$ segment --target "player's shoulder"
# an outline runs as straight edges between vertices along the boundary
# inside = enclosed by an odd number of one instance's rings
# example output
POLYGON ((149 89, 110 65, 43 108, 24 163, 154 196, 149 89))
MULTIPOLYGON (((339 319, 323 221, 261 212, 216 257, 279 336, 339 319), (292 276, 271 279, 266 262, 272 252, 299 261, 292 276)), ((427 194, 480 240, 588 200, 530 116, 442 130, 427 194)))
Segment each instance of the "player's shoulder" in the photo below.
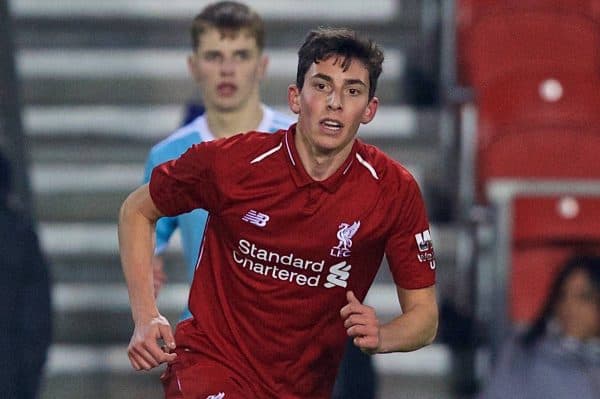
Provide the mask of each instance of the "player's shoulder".
POLYGON ((202 134, 202 126, 204 119, 202 115, 187 124, 177 129, 171 134, 153 146, 150 151, 149 157, 157 163, 161 163, 167 160, 173 159, 178 157, 190 147, 195 144, 199 143, 203 141, 202 134))
POLYGON ((368 169, 367 165, 372 169, 372 173, 377 177, 376 180, 385 185, 398 185, 402 186, 407 185, 412 186, 416 184, 416 180, 410 171, 402 164, 398 161, 392 158, 382 150, 375 146, 358 140, 357 156, 359 160, 368 169))
POLYGON ((211 144, 213 144, 221 150, 225 150, 229 151, 233 154, 238 154, 241 156, 251 156, 251 155, 281 144, 283 136, 287 130, 281 129, 273 133, 260 131, 251 131, 237 134, 233 136, 213 141, 211 144))
POLYGON ((281 150, 282 144, 282 140, 285 130, 280 130, 273 133, 254 131, 239 134, 226 138, 216 140, 200 144, 199 146, 206 146, 208 151, 214 154, 219 154, 215 159, 219 169, 230 176, 235 176, 239 178, 255 171, 256 168, 250 166, 259 166, 266 167, 265 162, 256 162, 257 159, 263 160, 268 157, 271 160, 280 158, 276 156, 269 156, 274 154, 281 150))

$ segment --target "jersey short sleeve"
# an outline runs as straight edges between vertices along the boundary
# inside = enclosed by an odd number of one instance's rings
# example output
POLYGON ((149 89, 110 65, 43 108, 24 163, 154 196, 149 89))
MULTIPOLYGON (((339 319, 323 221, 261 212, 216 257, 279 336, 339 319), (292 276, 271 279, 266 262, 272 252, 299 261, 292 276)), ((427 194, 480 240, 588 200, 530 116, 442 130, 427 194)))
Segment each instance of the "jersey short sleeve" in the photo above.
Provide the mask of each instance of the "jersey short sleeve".
POLYGON ((398 193, 399 202, 394 206, 400 206, 397 218, 394 222, 393 231, 386 244, 386 256, 396 284, 404 289, 415 289, 428 287, 435 283, 435 259, 427 215, 425 205, 420 190, 414 178, 406 173, 398 193))
POLYGON ((166 216, 173 216, 191 211, 197 208, 203 208, 211 212, 216 211, 219 203, 219 194, 216 175, 218 172, 216 166, 216 154, 219 141, 213 141, 194 145, 180 157, 174 160, 168 161, 154 168, 149 185, 151 197, 157 208, 166 216))

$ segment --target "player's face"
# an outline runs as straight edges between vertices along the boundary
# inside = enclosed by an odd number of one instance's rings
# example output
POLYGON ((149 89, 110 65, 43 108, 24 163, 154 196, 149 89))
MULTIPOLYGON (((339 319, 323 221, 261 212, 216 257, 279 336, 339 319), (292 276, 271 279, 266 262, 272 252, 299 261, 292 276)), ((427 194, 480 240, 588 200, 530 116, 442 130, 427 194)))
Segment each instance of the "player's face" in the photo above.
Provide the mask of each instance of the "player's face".
POLYGON ((291 110, 299 115, 297 129, 312 154, 327 156, 339 153, 347 154, 350 150, 355 136, 361 123, 369 123, 375 115, 379 100, 375 97, 369 100, 369 76, 367 68, 359 61, 354 59, 348 69, 344 71, 341 65, 343 58, 333 56, 325 60, 312 64, 305 76, 304 86, 301 90, 295 85, 290 86, 288 92, 288 100, 291 110))
POLYGON ((600 337, 600 302, 599 293, 594 289, 586 271, 579 270, 574 272, 565 280, 558 303, 556 315, 563 330, 566 335, 582 339, 588 339, 594 337, 600 337))
POLYGON ((198 49, 188 58, 188 64, 191 74, 199 84, 204 104, 208 110, 216 110, 222 112, 229 112, 241 109, 251 101, 259 101, 259 85, 266 68, 267 60, 257 46, 256 39, 243 29, 234 37, 224 36, 216 29, 209 29, 200 36, 198 49))

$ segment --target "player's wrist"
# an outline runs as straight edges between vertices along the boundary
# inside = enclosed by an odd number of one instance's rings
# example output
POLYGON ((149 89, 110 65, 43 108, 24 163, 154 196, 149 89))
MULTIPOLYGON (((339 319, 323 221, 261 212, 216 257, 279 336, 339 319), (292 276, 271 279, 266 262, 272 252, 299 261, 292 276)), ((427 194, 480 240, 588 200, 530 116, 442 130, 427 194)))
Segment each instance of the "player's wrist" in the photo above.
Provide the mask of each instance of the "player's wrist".
POLYGON ((136 325, 149 323, 156 319, 164 317, 160 313, 156 307, 148 309, 140 309, 136 311, 132 312, 133 321, 136 325))

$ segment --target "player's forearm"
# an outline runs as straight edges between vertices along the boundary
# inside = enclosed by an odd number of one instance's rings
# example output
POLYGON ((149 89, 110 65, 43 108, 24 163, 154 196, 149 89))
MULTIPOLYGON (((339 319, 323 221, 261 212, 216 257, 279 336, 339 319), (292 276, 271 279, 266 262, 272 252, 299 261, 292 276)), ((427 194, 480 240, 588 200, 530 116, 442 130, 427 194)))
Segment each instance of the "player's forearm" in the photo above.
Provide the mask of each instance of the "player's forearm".
POLYGON ((119 243, 122 266, 129 293, 129 297, 134 321, 142 319, 149 319, 158 315, 154 293, 152 264, 154 228, 154 220, 143 213, 140 204, 142 195, 136 190, 124 202, 119 215, 119 243))
POLYGON ((389 322, 381 326, 380 333, 380 342, 379 353, 398 352, 406 352, 416 350, 431 343, 436 336, 438 324, 438 311, 436 303, 430 304, 417 304, 408 309, 401 315, 389 322))

